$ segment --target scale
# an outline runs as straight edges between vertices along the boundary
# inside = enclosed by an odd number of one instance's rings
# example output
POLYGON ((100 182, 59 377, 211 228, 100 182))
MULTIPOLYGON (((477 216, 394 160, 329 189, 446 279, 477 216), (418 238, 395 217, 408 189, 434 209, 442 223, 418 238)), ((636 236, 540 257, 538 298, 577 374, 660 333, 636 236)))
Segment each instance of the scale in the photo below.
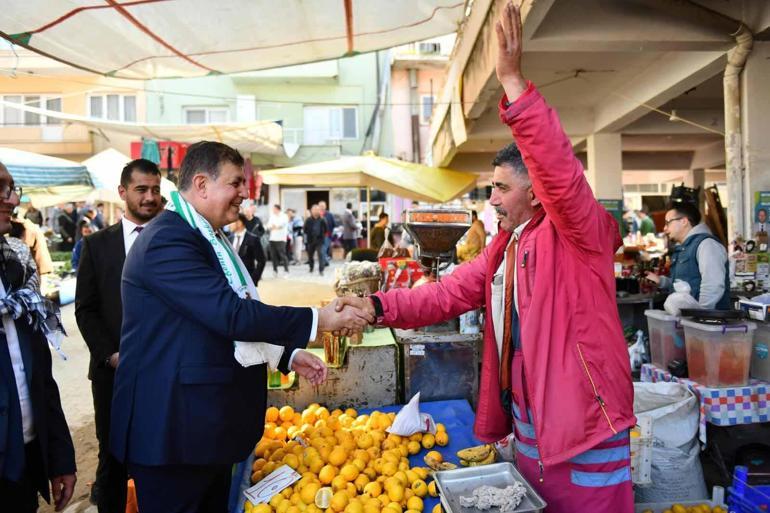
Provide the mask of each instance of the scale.
MULTIPOLYGON (((400 385, 401 399, 404 404, 417 392, 421 392, 421 401, 433 401, 455 399, 467 399, 472 406, 477 401, 482 337, 482 333, 460 334, 458 318, 446 322, 413 330, 394 329, 403 371, 400 385)), ((445 270, 454 261, 456 244, 472 225, 471 211, 454 208, 418 208, 407 211, 404 228, 411 236, 415 244, 415 259, 438 281, 445 270)))

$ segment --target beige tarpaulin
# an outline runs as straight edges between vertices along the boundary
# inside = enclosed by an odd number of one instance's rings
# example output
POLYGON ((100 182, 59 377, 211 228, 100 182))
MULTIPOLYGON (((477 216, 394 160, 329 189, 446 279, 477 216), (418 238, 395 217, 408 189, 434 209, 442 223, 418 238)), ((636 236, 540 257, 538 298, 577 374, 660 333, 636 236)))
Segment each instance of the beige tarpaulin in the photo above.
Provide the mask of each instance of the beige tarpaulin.
POLYGON ((345 157, 335 160, 293 167, 259 172, 265 183, 285 185, 310 185, 332 187, 367 187, 398 195, 405 198, 432 203, 442 203, 458 197, 470 191, 476 187, 477 174, 442 168, 436 168, 414 163, 370 155, 345 157))
POLYGON ((0 36, 22 46, 75 67, 107 76, 138 79, 202 76, 270 68, 338 58, 357 53, 379 50, 455 32, 465 16, 467 0, 233 0, 215 2, 208 0, 149 0, 125 2, 94 0, 5 0, 0 15, 0 36))
MULTIPOLYGON (((118 188, 122 171, 124 167, 131 159, 117 150, 110 148, 99 153, 83 161, 82 164, 88 169, 95 188, 88 196, 89 202, 102 201, 122 204, 123 200, 119 196, 118 188)), ((176 190, 174 183, 165 178, 161 178, 161 194, 168 198, 170 197, 170 192, 176 190)))
POLYGON ((291 152, 285 150, 283 144, 283 129, 280 124, 272 121, 261 121, 242 123, 229 123, 205 125, 189 124, 159 124, 122 122, 86 117, 33 107, 0 99, 0 106, 4 108, 13 108, 26 112, 34 113, 44 116, 59 119, 65 122, 82 124, 97 130, 109 133, 110 131, 158 140, 194 143, 203 140, 219 141, 234 147, 245 153, 257 153, 265 155, 292 156, 291 152))

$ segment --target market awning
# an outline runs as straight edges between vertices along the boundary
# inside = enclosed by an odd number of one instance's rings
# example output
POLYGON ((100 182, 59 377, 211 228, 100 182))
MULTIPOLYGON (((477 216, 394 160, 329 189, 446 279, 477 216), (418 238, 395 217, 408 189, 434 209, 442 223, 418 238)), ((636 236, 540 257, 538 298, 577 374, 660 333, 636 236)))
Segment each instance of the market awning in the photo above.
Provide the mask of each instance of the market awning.
POLYGON ((104 75, 123 78, 142 79, 202 76, 271 68, 330 59, 381 49, 455 32, 465 15, 466 0, 315 0, 311 2, 299 0, 229 0, 223 3, 204 0, 173 1, 169 0, 116 1, 110 0, 8 0, 0 12, 0 36, 14 43, 78 68, 104 75))
MULTIPOLYGON (((85 160, 81 163, 87 167, 93 182, 95 190, 90 193, 88 199, 93 202, 98 200, 115 203, 122 203, 118 190, 122 169, 132 159, 111 147, 85 160)), ((161 194, 168 198, 171 191, 177 190, 175 184, 166 178, 161 178, 161 194)))
POLYGON ((433 203, 442 203, 458 197, 475 188, 477 175, 473 173, 433 167, 368 154, 363 156, 345 157, 335 160, 260 172, 264 183, 286 185, 311 185, 331 187, 369 187, 415 200, 433 203))
POLYGON ((29 198, 36 207, 43 207, 71 200, 85 198, 93 189, 92 181, 86 167, 79 163, 55 157, 9 148, 0 148, 0 160, 13 176, 15 184, 23 188, 23 194, 29 198))
POLYGON ((4 108, 12 108, 62 120, 66 122, 82 124, 99 131, 114 132, 159 140, 164 140, 193 143, 203 140, 219 141, 234 147, 243 152, 277 156, 292 156, 296 148, 284 149, 283 142, 283 129, 280 123, 272 121, 259 121, 243 123, 203 124, 186 124, 182 125, 120 122, 86 117, 33 107, 0 99, 0 105, 4 108))

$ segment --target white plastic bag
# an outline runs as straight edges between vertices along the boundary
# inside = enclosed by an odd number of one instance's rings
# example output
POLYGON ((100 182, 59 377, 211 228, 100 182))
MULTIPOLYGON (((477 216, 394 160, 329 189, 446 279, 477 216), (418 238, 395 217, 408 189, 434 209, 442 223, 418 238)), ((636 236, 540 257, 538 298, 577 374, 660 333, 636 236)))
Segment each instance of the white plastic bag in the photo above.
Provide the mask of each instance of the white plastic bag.
POLYGON ((417 392, 410 400, 399 412, 396 416, 392 424, 386 431, 390 433, 402 436, 410 436, 416 433, 427 433, 436 434, 436 425, 431 415, 426 413, 420 413, 419 408, 419 402, 420 392, 417 392))
POLYGON ((674 292, 669 295, 664 304, 665 311, 670 315, 679 317, 682 309, 698 309, 702 308, 696 299, 691 294, 691 289, 688 283, 682 280, 676 280, 673 285, 674 292))
POLYGON ((699 404, 695 395, 685 385, 662 382, 658 383, 634 383, 634 414, 642 413, 653 418, 653 440, 651 470, 652 485, 635 489, 636 502, 647 503, 707 499, 707 492, 699 456, 700 449, 698 440, 699 418, 699 404))

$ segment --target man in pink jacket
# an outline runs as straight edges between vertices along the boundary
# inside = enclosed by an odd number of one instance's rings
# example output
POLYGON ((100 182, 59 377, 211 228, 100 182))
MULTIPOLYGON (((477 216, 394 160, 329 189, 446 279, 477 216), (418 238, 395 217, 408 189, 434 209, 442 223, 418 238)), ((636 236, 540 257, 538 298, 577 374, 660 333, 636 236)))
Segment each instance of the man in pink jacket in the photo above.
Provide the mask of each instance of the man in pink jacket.
POLYGON ((487 442, 500 440, 514 430, 517 466, 549 504, 548 512, 584 511, 622 513, 633 512, 628 429, 634 425, 633 391, 627 351, 615 301, 613 257, 621 242, 617 223, 595 199, 556 115, 533 85, 525 80, 521 72, 521 23, 519 10, 509 3, 497 28, 499 51, 496 73, 506 93, 500 104, 500 117, 511 129, 516 142, 501 151, 494 162, 493 190, 490 202, 497 210, 500 232, 479 256, 440 281, 414 289, 396 289, 365 298, 350 298, 342 302, 369 309, 382 325, 404 328, 424 326, 455 317, 468 310, 486 307, 483 359, 475 431, 477 438, 487 442))

